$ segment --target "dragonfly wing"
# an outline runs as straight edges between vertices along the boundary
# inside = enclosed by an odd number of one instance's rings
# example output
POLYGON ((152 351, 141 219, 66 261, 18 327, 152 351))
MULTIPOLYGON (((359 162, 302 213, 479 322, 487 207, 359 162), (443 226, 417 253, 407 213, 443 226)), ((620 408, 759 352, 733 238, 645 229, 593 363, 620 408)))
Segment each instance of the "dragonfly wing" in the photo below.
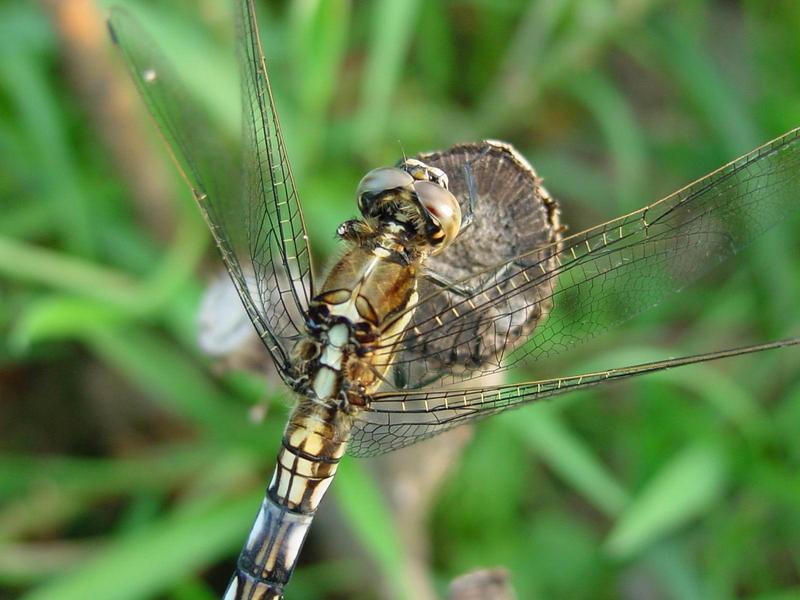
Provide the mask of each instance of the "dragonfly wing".
POLYGON ((458 384, 469 379, 501 371, 525 359, 540 360, 591 338, 653 306, 670 293, 678 291, 752 242, 756 237, 783 220, 800 207, 800 129, 789 132, 661 200, 629 214, 575 234, 458 280, 453 285, 421 293, 412 324, 403 334, 384 337, 376 355, 393 365, 395 389, 408 389, 437 380, 442 385, 458 384), (513 334, 532 315, 537 326, 525 343, 513 334), (472 290, 468 295, 451 293, 452 288, 472 290), (415 367, 414 362, 425 365, 425 372, 415 367), (549 314, 542 324, 536 316, 549 314))
POLYGON ((310 262, 301 215, 272 101, 264 68, 263 56, 252 23, 252 5, 242 2, 240 20, 243 30, 252 32, 247 40, 240 38, 244 95, 244 149, 240 152, 225 145, 204 110, 192 99, 179 74, 165 59, 153 40, 127 10, 116 7, 110 12, 109 27, 114 41, 120 48, 137 87, 190 188, 206 221, 248 315, 283 376, 289 374, 291 347, 302 329, 303 317, 312 284, 310 262), (303 231, 299 234, 286 232, 293 227, 303 231), (263 110, 247 109, 260 103, 263 110))
POLYGON ((247 246, 265 319, 279 339, 296 340, 305 330, 305 315, 313 290, 312 264, 305 224, 268 77, 265 59, 257 26, 253 0, 238 0, 239 56, 242 83, 244 155, 242 208, 245 212, 247 246))
POLYGON ((606 382, 615 381, 686 365, 800 344, 800 338, 795 337, 770 343, 680 358, 654 362, 606 371, 524 383, 477 388, 410 392, 388 392, 375 394, 368 407, 356 417, 348 449, 351 455, 362 457, 380 454, 412 444, 463 424, 487 417, 496 413, 606 382))
POLYGON ((429 276, 421 279, 419 284, 420 298, 430 298, 418 306, 401 345, 400 357, 392 371, 393 383, 399 389, 418 387, 438 378, 446 368, 455 372, 485 367, 488 363, 499 363, 504 355, 525 340, 550 309, 552 302, 543 299, 553 294, 553 281, 547 281, 463 317, 455 306, 477 288, 490 285, 499 278, 498 262, 506 277, 518 274, 535 263, 551 269, 556 266, 553 261, 561 231, 558 208, 527 161, 509 145, 499 142, 485 141, 477 144, 460 144, 445 151, 420 155, 419 159, 448 173, 450 191, 458 198, 463 214, 472 213, 472 221, 446 250, 426 261, 425 268, 429 276), (448 287, 447 282, 456 282, 470 278, 469 290, 448 287), (486 339, 485 331, 492 331, 491 337, 486 339))

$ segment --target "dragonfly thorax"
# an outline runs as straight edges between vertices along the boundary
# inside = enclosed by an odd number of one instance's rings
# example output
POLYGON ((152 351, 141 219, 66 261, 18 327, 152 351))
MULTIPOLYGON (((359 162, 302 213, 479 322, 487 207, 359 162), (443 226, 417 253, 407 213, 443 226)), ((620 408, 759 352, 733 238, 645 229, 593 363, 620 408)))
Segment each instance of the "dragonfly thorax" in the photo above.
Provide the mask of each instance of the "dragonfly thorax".
POLYGON ((390 363, 385 353, 375 353, 385 338, 402 333, 413 313, 413 308, 418 298, 417 287, 421 259, 403 260, 374 253, 374 249, 359 245, 352 248, 333 266, 320 291, 311 301, 308 312, 307 335, 297 346, 296 354, 299 370, 302 374, 297 391, 315 401, 336 404, 346 409, 357 409, 368 404, 368 396, 383 383, 390 363))

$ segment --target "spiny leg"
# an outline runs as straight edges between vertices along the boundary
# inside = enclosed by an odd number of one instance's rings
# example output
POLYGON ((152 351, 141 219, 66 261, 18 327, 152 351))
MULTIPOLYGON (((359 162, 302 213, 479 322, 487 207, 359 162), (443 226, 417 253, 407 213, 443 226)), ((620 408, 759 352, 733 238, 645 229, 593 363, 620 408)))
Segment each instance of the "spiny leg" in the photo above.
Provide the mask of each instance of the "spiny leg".
POLYGON ((515 268, 520 268, 522 267, 512 260, 500 267, 484 285, 480 286, 461 285, 438 273, 429 271, 423 274, 423 278, 437 286, 464 298, 473 297, 494 286, 499 285, 506 276, 515 268))
POLYGON ((479 154, 475 157, 469 160, 463 167, 468 193, 466 210, 462 218, 462 223, 459 235, 465 231, 474 222, 474 211, 477 200, 477 195, 476 186, 474 178, 472 164, 482 159, 491 149, 490 145, 486 144, 479 154))

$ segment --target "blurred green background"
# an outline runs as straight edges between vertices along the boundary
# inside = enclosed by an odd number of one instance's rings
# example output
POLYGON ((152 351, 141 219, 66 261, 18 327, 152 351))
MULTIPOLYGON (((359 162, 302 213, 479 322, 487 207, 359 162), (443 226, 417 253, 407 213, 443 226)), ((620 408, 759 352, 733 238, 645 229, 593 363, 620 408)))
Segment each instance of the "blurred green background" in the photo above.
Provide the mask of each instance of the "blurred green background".
MULTIPOLYGON (((108 3, 6 0, 0 7, 0 598, 214 598, 223 589, 272 467, 288 403, 276 382, 242 371, 219 375, 196 347, 196 315, 203 287, 220 266, 203 224, 148 120, 101 26, 108 3), (267 397, 269 413, 261 424, 247 414, 267 397)), ((793 0, 755 1, 558 0, 296 1, 260 3, 262 38, 318 264, 336 252, 334 226, 354 214, 353 191, 364 171, 410 153, 488 137, 511 141, 530 159, 560 204, 572 232, 648 203, 800 123, 800 3, 793 0)), ((441 595, 454 576, 481 566, 505 566, 520 598, 789 599, 800 595, 800 353, 790 349, 678 370, 583 393, 485 421, 444 481, 427 520, 429 582, 441 595)), ((689 291, 602 339, 513 377, 560 375, 796 335, 800 329, 800 225, 788 217, 786 224, 689 291)), ((326 503, 338 512, 339 529, 314 527, 289 598, 411 598, 398 528, 366 461, 347 460, 326 503)), ((230 8, 213 0, 132 3, 226 135, 237 134, 238 97, 230 8)))

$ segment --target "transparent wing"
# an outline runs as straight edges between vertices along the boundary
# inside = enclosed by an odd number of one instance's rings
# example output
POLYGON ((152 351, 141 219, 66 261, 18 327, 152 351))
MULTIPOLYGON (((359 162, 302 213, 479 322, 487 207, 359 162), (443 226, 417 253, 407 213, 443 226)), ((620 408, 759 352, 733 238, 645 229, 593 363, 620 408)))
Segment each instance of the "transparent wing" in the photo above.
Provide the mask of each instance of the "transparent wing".
POLYGON ((492 415, 499 412, 605 382, 619 380, 680 366, 800 344, 800 338, 792 338, 771 343, 657 362, 593 373, 517 384, 467 389, 441 390, 426 392, 392 392, 375 394, 368 409, 357 416, 348 449, 351 455, 362 457, 384 453, 436 435, 459 425, 492 415))
POLYGON ((201 107, 193 101, 178 73, 164 58, 153 40, 129 12, 121 8, 112 8, 109 23, 112 39, 120 48, 137 87, 188 184, 208 225, 228 271, 249 316, 283 376, 287 376, 291 367, 289 356, 292 344, 302 329, 303 317, 312 286, 310 258, 301 214, 276 116, 253 18, 252 3, 242 1, 240 5, 240 59, 243 88, 243 149, 238 151, 225 145, 201 107))
POLYGON ((268 77, 265 59, 257 26, 253 0, 238 0, 239 56, 242 84, 244 153, 243 160, 244 210, 246 210, 248 256, 252 263, 264 317, 279 338, 295 340, 304 331, 305 313, 313 291, 312 263, 302 211, 283 139, 268 77))
MULTIPOLYGON (((800 207, 800 130, 791 131, 669 196, 642 209, 467 276, 420 297, 412 325, 402 334, 385 337, 376 353, 379 363, 393 364, 395 389, 413 388, 438 379, 442 386, 501 371, 525 359, 540 360, 597 335, 660 302, 667 294, 678 291, 747 245, 756 237, 800 207), (531 322, 536 327, 526 343, 520 342, 531 322)), ((494 235, 502 240, 506 231, 500 230, 494 235)))

